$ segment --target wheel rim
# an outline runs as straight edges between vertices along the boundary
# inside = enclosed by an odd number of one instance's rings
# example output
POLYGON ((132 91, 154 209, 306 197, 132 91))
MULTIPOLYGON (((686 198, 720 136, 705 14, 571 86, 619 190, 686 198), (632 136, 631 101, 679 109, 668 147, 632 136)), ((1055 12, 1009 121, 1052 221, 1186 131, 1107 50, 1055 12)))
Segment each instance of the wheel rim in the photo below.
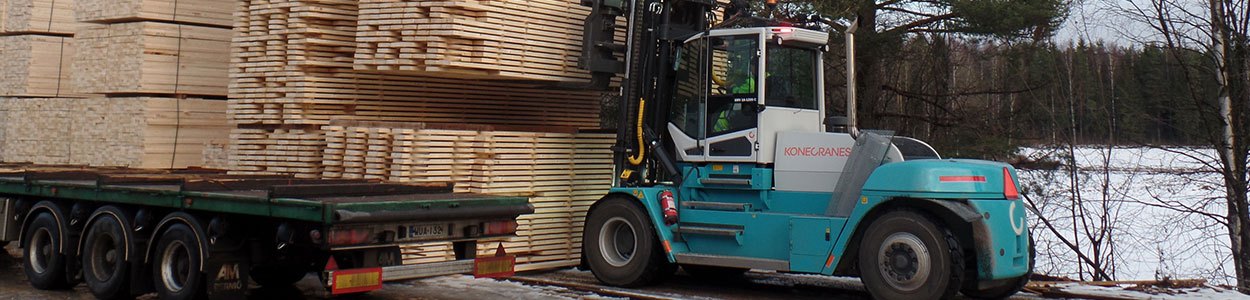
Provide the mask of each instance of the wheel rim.
POLYGON ((47 272, 49 262, 54 250, 50 231, 46 228, 39 228, 32 235, 26 255, 34 272, 41 274, 47 272))
POLYGON ((101 234, 95 239, 89 254, 90 255, 89 262, 91 265, 92 275, 99 281, 107 281, 111 279, 120 261, 118 256, 119 252, 117 240, 112 234, 101 234))
POLYGON ((910 291, 918 289, 928 280, 932 267, 932 263, 929 257, 929 251, 919 237, 913 234, 905 232, 897 232, 887 237, 879 249, 879 263, 880 273, 886 283, 897 290, 910 291))
POLYGON ((635 237, 635 229, 631 223, 621 217, 613 217, 607 221, 601 229, 599 241, 602 256, 606 262, 613 266, 618 267, 624 266, 632 260, 637 249, 637 245, 635 237))
POLYGON ((190 254, 185 244, 181 241, 174 240, 165 248, 162 255, 160 270, 162 281, 169 292, 178 292, 182 290, 190 277, 192 272, 191 265, 190 254))

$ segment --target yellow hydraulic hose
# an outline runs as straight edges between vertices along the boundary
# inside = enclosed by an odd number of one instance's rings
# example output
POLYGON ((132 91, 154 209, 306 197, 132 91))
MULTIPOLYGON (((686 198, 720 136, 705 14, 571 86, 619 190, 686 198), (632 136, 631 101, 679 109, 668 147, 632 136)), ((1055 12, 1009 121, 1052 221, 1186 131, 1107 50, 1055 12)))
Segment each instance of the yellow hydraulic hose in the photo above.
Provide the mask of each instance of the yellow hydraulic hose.
POLYGON ((643 133, 643 126, 645 107, 645 99, 640 98, 639 108, 636 127, 638 143, 639 143, 637 156, 632 156, 628 157, 628 162, 632 165, 640 165, 644 159, 646 145, 645 145, 643 133))

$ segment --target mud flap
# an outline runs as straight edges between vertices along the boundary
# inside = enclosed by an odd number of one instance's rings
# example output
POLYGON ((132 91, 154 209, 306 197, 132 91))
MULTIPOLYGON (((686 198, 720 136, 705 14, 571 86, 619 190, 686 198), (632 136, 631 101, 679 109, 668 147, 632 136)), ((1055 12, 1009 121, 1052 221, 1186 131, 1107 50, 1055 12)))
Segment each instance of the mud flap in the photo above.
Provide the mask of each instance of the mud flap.
POLYGON ((223 255, 220 253, 215 253, 206 264, 205 272, 206 278, 205 286, 208 299, 216 300, 219 299, 244 299, 248 290, 248 283, 249 279, 248 274, 250 267, 247 260, 239 257, 223 255))

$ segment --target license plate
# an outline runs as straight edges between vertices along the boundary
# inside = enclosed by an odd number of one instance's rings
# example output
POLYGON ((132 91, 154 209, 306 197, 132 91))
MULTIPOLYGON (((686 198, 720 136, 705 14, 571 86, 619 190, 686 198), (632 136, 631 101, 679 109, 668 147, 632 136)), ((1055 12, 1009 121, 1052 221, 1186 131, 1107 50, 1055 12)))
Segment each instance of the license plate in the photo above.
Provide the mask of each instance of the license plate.
POLYGON ((476 258, 474 265, 474 275, 478 278, 493 278, 510 277, 515 274, 515 256, 510 255, 505 256, 476 258))
POLYGON ((337 295, 341 294, 366 292, 381 289, 382 287, 382 268, 366 268, 364 269, 342 270, 334 272, 331 288, 331 294, 337 295))
POLYGON ((397 229, 397 240, 404 241, 435 239, 444 238, 448 236, 448 225, 444 224, 421 224, 417 225, 400 225, 397 229))

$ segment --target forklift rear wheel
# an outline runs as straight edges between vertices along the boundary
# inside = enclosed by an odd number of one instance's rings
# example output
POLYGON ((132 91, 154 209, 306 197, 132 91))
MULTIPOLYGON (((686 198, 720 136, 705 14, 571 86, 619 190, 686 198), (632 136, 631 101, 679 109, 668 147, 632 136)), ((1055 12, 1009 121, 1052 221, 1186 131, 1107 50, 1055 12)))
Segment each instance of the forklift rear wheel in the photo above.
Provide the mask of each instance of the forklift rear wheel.
POLYGON ((43 290, 49 290, 66 289, 72 287, 66 273, 68 257, 60 252, 61 246, 61 231, 55 218, 50 213, 44 212, 35 215, 24 233, 25 243, 23 266, 28 279, 33 287, 43 290))
POLYGON ((613 286, 634 287, 656 283, 670 276, 677 268, 666 260, 658 244, 655 232, 642 209, 630 199, 619 197, 613 197, 596 206, 588 217, 585 232, 588 236, 583 245, 588 263, 593 273, 600 281, 613 286))
POLYGON ((878 299, 935 299, 952 297, 961 286, 963 268, 962 257, 951 253, 962 253, 952 234, 932 221, 926 216, 910 210, 897 210, 885 214, 873 221, 864 234, 859 253, 858 265, 861 272, 861 279, 872 296, 878 299))
POLYGON ((125 231, 121 222, 111 215, 103 213, 98 220, 92 222, 86 233, 85 241, 82 250, 82 261, 84 282, 95 297, 99 299, 116 299, 131 297, 129 290, 130 265, 125 256, 128 250, 124 237, 125 231))

